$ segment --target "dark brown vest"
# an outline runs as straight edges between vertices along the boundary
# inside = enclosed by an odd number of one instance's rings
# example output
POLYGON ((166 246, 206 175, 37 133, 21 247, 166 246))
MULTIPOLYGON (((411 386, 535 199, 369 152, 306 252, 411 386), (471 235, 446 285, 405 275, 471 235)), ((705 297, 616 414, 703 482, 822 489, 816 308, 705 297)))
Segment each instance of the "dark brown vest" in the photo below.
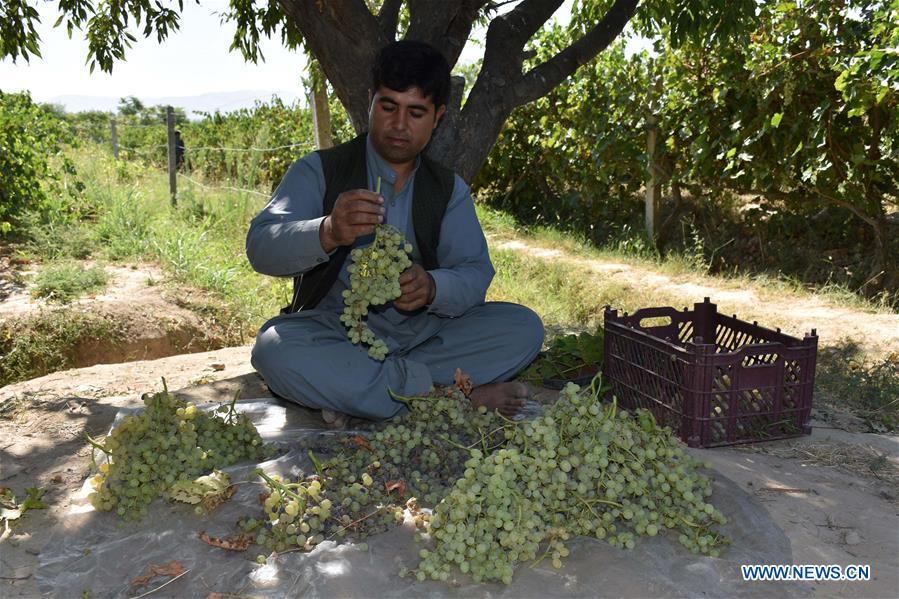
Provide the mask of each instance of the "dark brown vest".
MULTIPOLYGON (((426 270, 438 268, 436 255, 442 221, 454 187, 454 172, 421 154, 421 161, 415 175, 412 206, 412 220, 416 246, 426 270)), ((325 194, 323 200, 323 215, 330 214, 338 196, 344 191, 367 188, 366 134, 362 134, 351 141, 326 150, 319 150, 325 181, 325 194)), ((336 280, 351 248, 347 246, 340 246, 331 256, 329 261, 315 267, 295 278, 291 304, 282 309, 281 313, 290 313, 314 308, 328 292, 336 280)))

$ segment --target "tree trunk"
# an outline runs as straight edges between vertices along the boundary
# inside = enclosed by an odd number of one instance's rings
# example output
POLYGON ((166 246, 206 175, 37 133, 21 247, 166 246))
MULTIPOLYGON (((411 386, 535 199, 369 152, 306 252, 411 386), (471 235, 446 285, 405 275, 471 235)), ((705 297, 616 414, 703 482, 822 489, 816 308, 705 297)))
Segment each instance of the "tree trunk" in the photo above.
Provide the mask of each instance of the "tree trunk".
POLYGON ((328 100, 327 85, 323 80, 316 85, 310 90, 310 100, 312 111, 315 140, 316 149, 326 149, 332 147, 331 125, 330 112, 328 100))
MULTIPOLYGON (((428 150, 430 156, 454 170, 470 183, 486 159, 508 117, 515 108, 544 96, 608 46, 619 34, 635 12, 640 0, 616 0, 601 20, 570 46, 527 72, 523 71, 526 44, 561 5, 563 0, 522 0, 514 9, 493 18, 488 29, 482 69, 465 105, 460 109, 462 87, 456 82, 444 122, 439 126, 428 150)), ((378 15, 370 13, 364 0, 278 0, 284 12, 303 37, 307 48, 318 61, 358 133, 367 130, 370 66, 379 49, 396 38, 400 0, 385 0, 378 15)), ((493 3, 488 0, 417 0, 409 2, 410 20, 406 38, 424 41, 439 49, 451 65, 455 65, 478 16, 493 3)))

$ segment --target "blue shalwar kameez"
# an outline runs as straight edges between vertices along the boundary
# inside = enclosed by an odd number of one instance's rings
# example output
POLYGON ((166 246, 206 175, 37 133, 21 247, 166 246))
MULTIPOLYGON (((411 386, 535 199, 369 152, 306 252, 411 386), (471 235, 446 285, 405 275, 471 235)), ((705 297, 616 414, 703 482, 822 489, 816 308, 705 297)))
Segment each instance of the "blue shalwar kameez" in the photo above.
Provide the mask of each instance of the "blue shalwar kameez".
MULTIPOLYGON (((510 380, 536 356, 542 344, 544 331, 539 317, 527 307, 503 302, 485 302, 486 292, 494 274, 483 232, 478 222, 469 188, 458 175, 441 226, 437 257, 439 268, 429 271, 437 286, 432 304, 416 313, 400 312, 391 303, 370 309, 367 321, 373 332, 387 343, 389 354, 383 363, 369 358, 366 347, 350 343, 339 317, 343 309, 342 291, 350 286, 346 261, 334 286, 314 309, 273 317, 260 329, 252 354, 252 364, 276 394, 311 408, 328 409, 370 419, 388 419, 403 410, 403 404, 392 399, 387 389, 406 397, 426 393, 434 384, 451 385, 456 367, 470 375, 475 385, 510 380)), ((272 276, 296 276, 329 259, 319 240, 325 182, 319 155, 311 152, 291 166, 269 203, 251 222, 246 245, 248 258, 255 271, 272 276)), ((398 193, 393 188, 397 174, 379 157, 367 139, 367 163, 368 189, 375 190, 379 176, 386 212, 384 221, 400 230, 414 244, 411 204, 415 170, 398 193)), ((373 236, 356 239, 356 246, 369 245, 373 236)), ((413 262, 421 262, 417 246, 412 253, 413 262)))

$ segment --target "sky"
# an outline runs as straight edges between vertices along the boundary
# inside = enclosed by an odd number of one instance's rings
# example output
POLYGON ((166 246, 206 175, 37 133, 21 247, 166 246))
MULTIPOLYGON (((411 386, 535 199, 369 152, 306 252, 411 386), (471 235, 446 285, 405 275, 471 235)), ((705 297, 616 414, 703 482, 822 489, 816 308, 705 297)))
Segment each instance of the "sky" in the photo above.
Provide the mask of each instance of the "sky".
MULTIPOLYGON (((47 102, 64 95, 75 95, 119 98, 132 95, 141 98, 168 98, 253 90, 293 98, 301 96, 305 62, 302 52, 285 49, 278 39, 264 40, 261 45, 266 60, 258 64, 246 63, 239 52, 228 52, 234 25, 221 23, 220 13, 227 9, 228 0, 202 0, 201 6, 190 0, 185 2, 179 31, 160 44, 154 38, 146 39, 139 35, 138 40, 126 54, 126 61, 115 63, 111 75, 96 69, 92 75, 86 62, 87 42, 77 29, 70 40, 64 27, 53 28, 58 15, 57 2, 40 0, 38 7, 41 19, 38 31, 41 38, 42 57, 32 57, 30 63, 20 59, 15 64, 9 59, 0 60, 0 90, 10 92, 29 90, 36 101, 47 102)), ((474 62, 484 50, 469 42, 459 63, 474 62)), ((565 22, 570 13, 572 0, 566 0, 555 15, 565 22)), ((227 111, 229 106, 216 107, 227 111)))
POLYGON ((92 75, 86 62, 87 42, 77 29, 70 40, 64 27, 52 28, 59 14, 55 2, 40 2, 39 9, 42 22, 38 29, 41 39, 41 58, 32 57, 30 63, 19 59, 15 65, 9 58, 0 62, 0 87, 5 91, 30 90, 35 100, 45 101, 60 95, 122 96, 155 97, 188 96, 206 93, 243 90, 300 91, 305 62, 302 52, 286 50, 277 40, 263 40, 262 49, 267 61, 256 65, 245 62, 239 52, 228 52, 234 25, 221 25, 217 13, 227 9, 227 0, 204 0, 201 6, 191 1, 185 2, 180 31, 159 45, 153 37, 146 39, 139 35, 138 40, 126 54, 126 62, 115 62, 111 76, 96 69, 92 75))

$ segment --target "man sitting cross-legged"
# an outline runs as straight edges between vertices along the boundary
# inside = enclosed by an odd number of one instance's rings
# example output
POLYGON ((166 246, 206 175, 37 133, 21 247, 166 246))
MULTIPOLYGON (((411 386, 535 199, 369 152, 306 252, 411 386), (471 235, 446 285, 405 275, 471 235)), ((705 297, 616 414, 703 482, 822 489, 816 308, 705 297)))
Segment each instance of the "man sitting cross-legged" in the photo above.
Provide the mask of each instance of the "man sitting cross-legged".
POLYGON ((388 391, 409 397, 426 393, 433 385, 452 385, 456 368, 471 376, 474 387, 469 396, 472 403, 514 415, 527 399, 527 386, 510 380, 537 355, 545 333, 539 317, 528 308, 516 304, 484 301, 494 273, 484 235, 478 222, 468 186, 459 176, 422 155, 445 110, 450 84, 450 69, 440 53, 424 43, 401 41, 381 50, 372 71, 368 132, 341 146, 308 154, 292 165, 264 210, 252 220, 247 239, 247 255, 254 269, 263 274, 296 277, 292 304, 259 330, 251 361, 276 395, 323 412, 327 420, 338 421, 346 414, 376 420, 391 418, 405 408, 388 391), (412 265, 400 275, 401 297, 369 311, 366 324, 387 344, 388 354, 383 362, 370 358, 364 346, 351 344, 340 316, 344 306, 342 292, 349 287, 348 250, 369 244, 379 222, 395 226, 413 246, 412 265))

